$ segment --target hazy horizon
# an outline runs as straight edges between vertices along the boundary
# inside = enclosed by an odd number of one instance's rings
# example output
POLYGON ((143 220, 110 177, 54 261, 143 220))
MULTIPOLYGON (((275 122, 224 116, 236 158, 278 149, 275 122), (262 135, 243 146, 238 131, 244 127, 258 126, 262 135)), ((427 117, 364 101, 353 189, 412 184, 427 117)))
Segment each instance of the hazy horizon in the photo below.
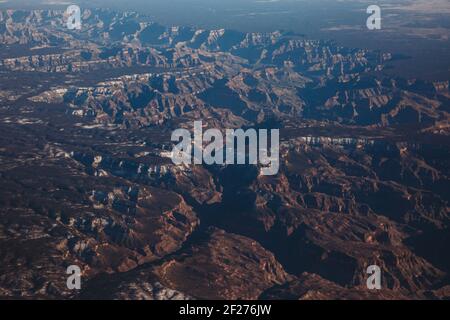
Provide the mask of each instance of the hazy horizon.
POLYGON ((175 0, 168 1, 160 0, 134 0, 126 1, 122 0, 104 1, 96 0, 86 1, 30 0, 16 1, 2 0, 0 4, 0 8, 54 8, 63 9, 70 4, 77 4, 82 8, 107 8, 119 11, 135 11, 147 15, 156 22, 166 25, 182 25, 210 29, 219 29, 224 28, 247 32, 284 30, 299 33, 314 39, 331 39, 341 45, 390 52, 397 55, 411 58, 393 62, 394 70, 385 70, 406 77, 417 77, 430 80, 444 80, 450 78, 450 23, 448 17, 450 13, 450 2, 443 0, 426 1, 422 0, 391 0, 377 1, 382 10, 382 29, 374 31, 367 30, 366 25, 367 14, 365 9, 373 2, 369 0, 348 0, 344 1, 326 0, 313 1, 307 0, 175 0), (431 55, 435 59, 428 59, 431 55))

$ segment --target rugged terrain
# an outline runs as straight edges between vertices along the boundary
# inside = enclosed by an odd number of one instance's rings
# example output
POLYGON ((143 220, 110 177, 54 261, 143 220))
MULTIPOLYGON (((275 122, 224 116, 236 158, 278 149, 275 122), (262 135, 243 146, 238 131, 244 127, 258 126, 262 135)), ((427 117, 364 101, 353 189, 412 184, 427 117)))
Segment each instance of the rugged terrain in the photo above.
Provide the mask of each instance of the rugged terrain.
POLYGON ((0 294, 1 298, 202 299, 450 299, 449 217, 450 159, 449 121, 450 103, 449 82, 426 82, 414 79, 386 78, 379 73, 392 56, 388 53, 341 47, 330 41, 315 41, 289 32, 245 33, 229 30, 200 30, 189 27, 163 27, 136 13, 120 13, 104 10, 83 11, 82 30, 67 30, 63 11, 1 11, 0 18, 0 294), (192 126, 193 120, 202 120, 208 128, 281 128, 281 164, 278 176, 261 176, 257 166, 175 166, 168 157, 173 129, 192 126), (83 269, 81 292, 66 289, 66 267, 76 264, 83 269), (382 268, 382 291, 366 289, 366 267, 375 264, 382 268))

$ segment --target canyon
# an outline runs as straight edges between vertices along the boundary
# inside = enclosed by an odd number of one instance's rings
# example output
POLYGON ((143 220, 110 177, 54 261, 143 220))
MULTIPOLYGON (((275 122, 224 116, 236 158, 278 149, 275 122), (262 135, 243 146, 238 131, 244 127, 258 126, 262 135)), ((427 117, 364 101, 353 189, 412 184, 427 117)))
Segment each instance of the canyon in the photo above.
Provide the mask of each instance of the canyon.
POLYGON ((315 40, 287 31, 245 33, 226 29, 208 30, 191 27, 161 25, 138 13, 98 9, 82 11, 82 30, 67 30, 62 11, 48 10, 0 10, 0 250, 0 298, 33 299, 450 299, 449 217, 450 185, 450 81, 427 81, 384 76, 381 72, 393 57, 390 53, 342 47, 331 41, 315 40), (202 121, 204 129, 280 130, 279 171, 275 176, 261 175, 262 165, 174 164, 170 158, 173 131, 180 128, 192 131, 194 121, 202 121), (82 270, 82 291, 66 288, 66 267, 77 264, 82 270), (366 267, 374 264, 382 269, 382 290, 366 289, 366 267))

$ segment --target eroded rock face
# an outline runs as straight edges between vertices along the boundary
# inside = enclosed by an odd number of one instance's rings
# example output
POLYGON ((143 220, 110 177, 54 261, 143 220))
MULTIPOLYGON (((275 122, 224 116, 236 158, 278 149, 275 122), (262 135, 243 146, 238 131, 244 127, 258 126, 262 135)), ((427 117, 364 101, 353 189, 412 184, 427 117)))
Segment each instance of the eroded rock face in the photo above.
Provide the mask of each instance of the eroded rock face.
POLYGON ((137 270, 119 274, 109 275, 100 275, 92 279, 77 297, 79 299, 124 300, 191 300, 193 298, 181 292, 166 287, 159 282, 157 277, 151 272, 145 269, 143 270, 137 270))
MULTIPOLYGON (((398 178, 401 183, 380 179, 377 166, 368 166, 366 160, 375 161, 380 155, 373 156, 374 148, 370 145, 349 152, 330 146, 309 146, 298 150, 294 148, 286 152, 283 158, 286 162, 277 177, 258 176, 249 169, 225 169, 219 183, 224 187, 222 201, 210 208, 216 215, 206 217, 224 229, 256 239, 273 252, 289 273, 299 275, 305 271, 318 274, 342 286, 360 286, 365 284, 367 266, 375 264, 381 267, 384 275, 383 282, 384 287, 393 290, 400 290, 411 295, 420 290, 439 287, 446 282, 447 267, 436 267, 426 260, 424 253, 416 254, 409 244, 418 234, 445 234, 449 216, 444 196, 433 195, 429 202, 422 202, 423 198, 431 195, 427 190, 409 187, 410 180, 398 178)), ((404 158, 391 155, 388 159, 402 166, 404 158)), ((419 182, 425 186, 430 175, 416 175, 425 182, 419 182)), ((420 167, 429 167, 421 162, 420 167)), ((436 170, 435 179, 440 179, 436 170)), ((404 171, 408 170, 409 160, 404 171)))
POLYGON ((282 267, 276 260, 274 256, 254 240, 244 237, 228 233, 218 229, 211 229, 199 243, 191 246, 177 257, 172 258, 155 268, 156 273, 163 283, 201 299, 256 299, 262 291, 274 285, 285 282, 289 277, 282 267))
POLYGON ((239 235, 231 234, 217 228, 210 228, 195 235, 195 240, 190 240, 188 245, 174 255, 169 256, 159 263, 155 264, 147 264, 130 271, 121 274, 99 275, 90 280, 78 298, 85 299, 99 298, 104 299, 236 299, 257 299, 260 293, 273 286, 281 284, 294 277, 287 274, 272 254, 254 240, 239 235))
POLYGON ((354 300, 389 300, 436 299, 449 300, 449 290, 448 286, 443 287, 432 291, 416 291, 413 295, 406 291, 386 289, 376 290, 367 290, 367 287, 362 286, 349 288, 342 287, 315 274, 307 273, 303 273, 297 278, 282 285, 273 287, 264 292, 259 299, 276 300, 354 300))
POLYGON ((84 173, 85 167, 62 151, 55 153, 47 145, 40 150, 34 150, 35 157, 24 156, 19 149, 15 151, 14 159, 24 159, 10 163, 6 162, 2 172, 2 199, 0 239, 1 253, 4 262, 0 279, 2 295, 30 297, 38 295, 53 297, 73 295, 66 287, 66 268, 70 265, 79 265, 86 280, 100 272, 124 272, 150 261, 154 261, 178 250, 195 229, 199 222, 198 217, 180 195, 170 191, 131 183, 126 180, 106 175, 96 182, 97 178, 84 173), (45 166, 39 166, 42 156, 48 160, 45 166))
POLYGON ((280 286, 276 286, 268 290, 261 295, 259 299, 278 300, 362 300, 390 300, 388 299, 406 300, 411 298, 397 291, 389 290, 388 289, 371 291, 366 288, 348 288, 342 287, 333 282, 326 280, 315 274, 304 273, 297 278, 280 286))

